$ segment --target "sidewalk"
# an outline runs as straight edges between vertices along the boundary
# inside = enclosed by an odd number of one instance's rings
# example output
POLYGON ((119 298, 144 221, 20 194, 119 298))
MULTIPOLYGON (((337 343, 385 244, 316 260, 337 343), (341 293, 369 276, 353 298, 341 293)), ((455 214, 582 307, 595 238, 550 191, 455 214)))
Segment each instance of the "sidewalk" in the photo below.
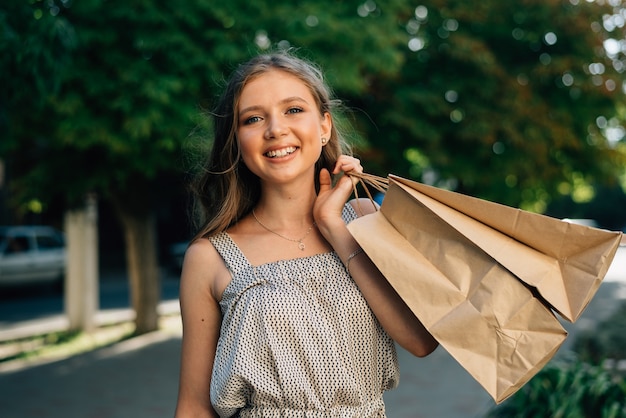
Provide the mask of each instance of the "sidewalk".
POLYGON ((112 346, 56 362, 31 367, 20 370, 0 373, 0 415, 5 418, 55 418, 172 417, 176 400, 180 343, 180 335, 171 331, 160 331, 121 342, 112 346))
MULTIPOLYGON (((0 331, 0 342, 25 338, 69 329, 69 319, 63 314, 51 315, 44 318, 20 321, 4 327, 0 331)), ((99 327, 109 324, 113 324, 130 321, 134 320, 134 312, 129 308, 121 308, 117 309, 112 309, 100 310, 95 317, 95 324, 99 327)), ((158 309, 159 315, 173 315, 179 313, 179 305, 178 300, 167 300, 160 303, 158 309)))
MULTIPOLYGON (((181 326, 176 326, 128 340, 109 347, 55 362, 0 372, 0 415, 4 418, 113 418, 172 417, 175 407, 178 378, 181 326)), ((495 404, 487 394, 441 347, 424 359, 415 358, 399 349, 401 373, 400 387, 386 394, 387 414, 391 418, 480 418, 495 404)), ((609 275, 580 319, 575 324, 563 323, 570 334, 557 356, 568 350, 578 331, 591 328, 612 313, 626 298, 626 277, 620 272, 618 277, 609 275)))

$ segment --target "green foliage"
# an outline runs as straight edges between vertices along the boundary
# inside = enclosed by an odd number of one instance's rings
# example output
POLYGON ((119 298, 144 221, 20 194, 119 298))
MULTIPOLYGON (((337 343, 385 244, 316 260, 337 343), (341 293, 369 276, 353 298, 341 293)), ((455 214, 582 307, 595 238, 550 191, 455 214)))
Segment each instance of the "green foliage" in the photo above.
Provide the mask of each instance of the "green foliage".
POLYGON ((516 206, 543 212, 551 195, 558 195, 562 183, 572 183, 579 174, 591 183, 615 179, 625 164, 624 152, 606 141, 596 120, 600 117, 623 122, 617 115, 617 106, 623 102, 623 51, 615 58, 603 53, 602 42, 607 38, 623 39, 623 26, 608 34, 599 22, 616 11, 599 2, 574 2, 535 0, 513 2, 487 1, 479 2, 429 0, 421 2, 415 13, 409 9, 400 18, 405 27, 409 48, 403 47, 404 63, 400 75, 380 79, 369 94, 358 102, 383 129, 378 135, 369 135, 373 146, 381 152, 380 170, 420 177, 427 182, 516 206), (417 150, 428 160, 417 165, 405 155, 404 150, 417 150), (603 67, 602 74, 590 74, 590 63, 603 67))
MULTIPOLYGON (((41 110, 45 106, 46 98, 59 91, 60 73, 69 62, 69 54, 74 46, 73 29, 65 19, 55 17, 48 13, 44 13, 38 5, 30 6, 27 2, 7 1, 0 6, 0 52, 0 66, 3 82, 0 88, 0 103, 2 103, 2 130, 6 133, 8 117, 18 117, 17 110, 31 110, 20 116, 27 118, 41 110)), ((12 142, 4 140, 0 145, 5 147, 12 142)), ((12 126, 13 131, 21 126, 12 126)))
POLYGON ((567 362, 560 364, 553 361, 541 371, 513 396, 495 408, 487 415, 490 418, 626 418, 626 382, 621 378, 614 377, 610 373, 598 366, 594 366, 581 362, 567 362))
POLYGON ((546 214, 554 217, 567 218, 593 219, 598 221, 600 227, 612 230, 621 230, 626 227, 626 194, 624 191, 626 189, 617 184, 611 185, 603 185, 599 184, 593 188, 594 193, 593 200, 586 202, 575 202, 570 194, 551 201, 546 214))
POLYGON ((189 2, 97 0, 68 1, 64 0, 5 0, 0 7, 0 77, 12 83, 3 83, 0 99, 0 157, 4 158, 11 178, 11 195, 17 205, 36 200, 46 203, 62 200, 69 205, 79 203, 86 192, 94 192, 140 210, 166 198, 169 191, 161 186, 162 179, 183 175, 188 168, 185 150, 205 148, 210 138, 189 134, 197 124, 198 113, 211 107, 224 79, 237 63, 262 50, 292 47, 321 64, 337 94, 353 109, 358 134, 369 142, 359 145, 359 153, 367 162, 368 171, 383 174, 392 172, 512 205, 543 211, 549 198, 580 178, 589 183, 614 178, 626 163, 624 148, 609 144, 603 134, 605 127, 623 125, 624 96, 620 89, 624 81, 624 51, 607 54, 601 46, 605 38, 624 39, 624 27, 603 28, 603 18, 619 12, 603 2, 536 0, 471 2, 428 0, 413 5, 400 0, 380 2, 357 0, 302 0, 296 3, 233 0, 223 3, 205 0, 189 2))
POLYGON ((78 2, 34 0, 29 4, 20 0, 9 0, 3 4, 0 14, 3 32, 12 34, 2 46, 2 78, 16 80, 16 88, 2 95, 9 108, 3 116, 7 123, 0 155, 6 159, 12 179, 11 196, 18 205, 36 199, 49 203, 60 197, 69 205, 80 204, 85 192, 93 192, 139 210, 150 207, 156 195, 162 200, 168 191, 159 187, 159 178, 181 176, 187 168, 184 150, 207 147, 193 142, 207 142, 207 138, 188 134, 195 129, 198 114, 211 105, 224 78, 235 66, 260 50, 292 46, 302 48, 302 53, 334 68, 327 75, 335 87, 356 94, 363 93, 369 83, 364 74, 391 73, 400 64, 401 56, 393 46, 403 39, 388 28, 395 26, 395 13, 357 13, 360 1, 335 2, 332 8, 323 7, 316 1, 302 1, 297 7, 266 2, 166 2, 82 0, 78 2))
POLYGON ((626 377, 623 372, 611 366, 626 358, 626 303, 622 303, 618 309, 608 318, 600 323, 592 331, 580 333, 574 342, 573 350, 576 354, 576 360, 553 360, 512 397, 492 410, 488 417, 493 418, 503 417, 510 418, 540 418, 544 417, 583 418, 591 417, 606 418, 626 418, 626 377))

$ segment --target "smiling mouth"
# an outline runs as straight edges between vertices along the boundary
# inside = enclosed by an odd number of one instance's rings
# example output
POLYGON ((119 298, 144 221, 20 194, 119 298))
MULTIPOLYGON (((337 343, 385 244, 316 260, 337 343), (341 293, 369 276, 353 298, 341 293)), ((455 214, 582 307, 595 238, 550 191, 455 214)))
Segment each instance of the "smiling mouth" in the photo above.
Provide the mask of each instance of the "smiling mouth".
POLYGON ((283 149, 277 150, 273 150, 266 153, 264 155, 270 158, 275 158, 284 157, 291 154, 296 151, 297 147, 288 147, 283 149))

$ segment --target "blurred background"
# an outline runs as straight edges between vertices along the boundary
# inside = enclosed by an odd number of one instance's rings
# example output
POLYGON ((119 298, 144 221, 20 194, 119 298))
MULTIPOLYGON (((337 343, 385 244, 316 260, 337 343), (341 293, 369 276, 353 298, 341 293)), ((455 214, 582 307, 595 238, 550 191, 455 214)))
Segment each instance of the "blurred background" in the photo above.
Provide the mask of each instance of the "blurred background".
POLYGON ((626 6, 619 0, 438 1, 374 0, 229 1, 3 0, 0 11, 0 226, 0 292, 0 323, 8 327, 11 323, 59 313, 69 318, 66 329, 91 331, 99 325, 93 317, 104 308, 130 307, 136 335, 159 329, 160 305, 164 300, 176 300, 180 260, 187 241, 194 233, 187 185, 204 160, 212 140, 209 114, 229 73, 240 63, 258 52, 295 48, 296 54, 319 63, 335 93, 345 106, 340 122, 349 127, 355 151, 369 173, 385 176, 389 173, 523 209, 607 229, 626 230, 626 6), (29 255, 16 249, 19 241, 31 249, 29 255), (16 230, 15 226, 50 226, 16 230), (35 281, 42 286, 20 286, 35 281))

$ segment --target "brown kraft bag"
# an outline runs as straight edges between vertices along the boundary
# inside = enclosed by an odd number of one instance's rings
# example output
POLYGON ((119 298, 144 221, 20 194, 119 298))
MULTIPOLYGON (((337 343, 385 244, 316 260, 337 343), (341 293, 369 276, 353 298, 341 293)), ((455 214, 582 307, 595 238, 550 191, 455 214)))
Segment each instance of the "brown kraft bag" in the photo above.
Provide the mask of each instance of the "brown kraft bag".
POLYGON ((621 233, 582 226, 426 185, 391 175, 388 180, 361 174, 362 179, 386 189, 386 196, 379 211, 359 218, 348 225, 349 230, 381 272, 433 336, 485 389, 498 404, 517 391, 552 358, 567 336, 553 310, 571 322, 578 318, 597 290, 613 259, 621 238, 621 233))

